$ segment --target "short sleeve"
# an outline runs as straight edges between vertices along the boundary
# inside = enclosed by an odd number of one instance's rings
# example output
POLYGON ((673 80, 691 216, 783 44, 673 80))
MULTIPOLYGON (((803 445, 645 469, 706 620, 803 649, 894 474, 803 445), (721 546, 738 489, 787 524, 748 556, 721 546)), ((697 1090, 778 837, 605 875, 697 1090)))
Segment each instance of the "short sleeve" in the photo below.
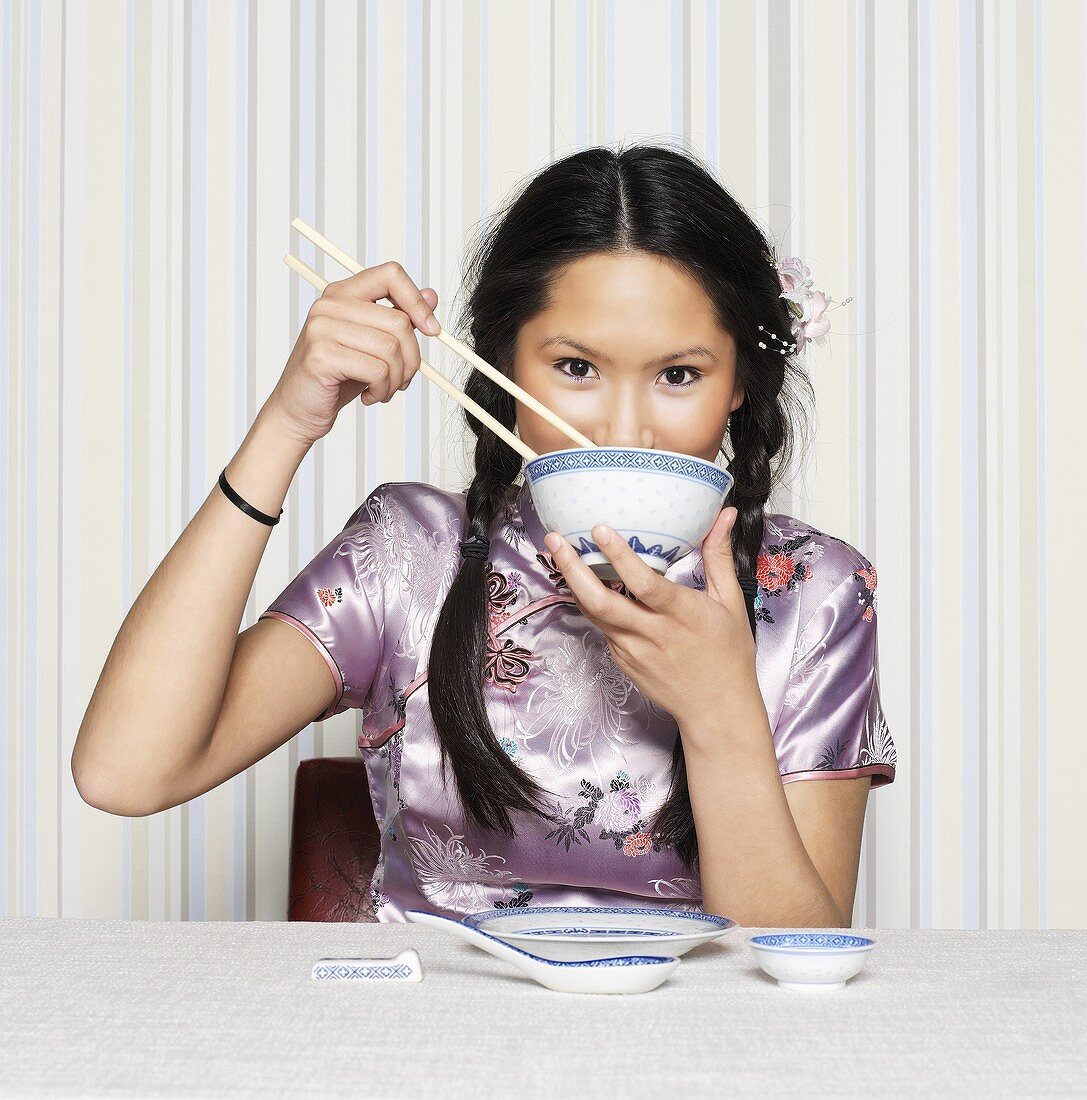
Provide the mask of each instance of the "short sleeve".
POLYGON ((795 647, 781 714, 773 736, 783 783, 802 779, 849 778, 870 775, 872 788, 894 782, 897 755, 881 705, 878 666, 877 622, 875 602, 876 570, 864 559, 830 592, 801 629, 795 647))
POLYGON ((312 643, 325 660, 338 691, 335 701, 313 721, 320 721, 351 708, 362 708, 381 661, 384 636, 384 603, 382 577, 377 566, 381 536, 380 521, 386 486, 381 485, 351 514, 343 528, 286 587, 258 618, 277 618, 298 630, 312 643))

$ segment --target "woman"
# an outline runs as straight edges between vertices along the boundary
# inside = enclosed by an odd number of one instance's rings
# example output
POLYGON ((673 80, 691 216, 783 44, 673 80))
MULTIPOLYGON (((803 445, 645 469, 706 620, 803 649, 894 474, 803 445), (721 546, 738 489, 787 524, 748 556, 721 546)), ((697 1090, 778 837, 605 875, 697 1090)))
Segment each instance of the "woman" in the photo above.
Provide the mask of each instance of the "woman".
MULTIPOLYGON (((759 926, 849 926, 868 786, 894 781, 895 753, 879 700, 873 565, 853 547, 788 516, 764 511, 775 477, 787 466, 802 373, 796 366, 798 322, 786 297, 794 272, 778 268, 763 233, 694 158, 665 148, 637 145, 626 150, 588 149, 549 166, 522 187, 482 241, 469 267, 464 327, 474 350, 599 445, 651 447, 727 461, 736 486, 702 546, 659 576, 603 528, 592 532, 622 579, 603 584, 536 514, 516 453, 473 418, 476 475, 464 494, 413 482, 377 486, 339 532, 247 631, 236 633, 261 554, 299 461, 350 400, 387 401, 409 385, 420 364, 415 329, 436 335, 436 293, 418 289, 398 265, 383 265, 330 285, 314 305, 283 374, 224 476, 135 603, 115 642, 76 743, 72 767, 84 799, 117 813, 149 813, 195 797, 249 766, 311 722, 355 706, 382 848, 370 895, 378 920, 403 920, 406 908, 434 908, 454 915, 497 906, 588 904, 699 908, 759 926), (141 685, 155 681, 157 707, 141 698, 141 685), (737 577, 757 577, 749 603, 737 577)), ((539 453, 569 446, 565 436, 476 371, 465 391, 539 453)))

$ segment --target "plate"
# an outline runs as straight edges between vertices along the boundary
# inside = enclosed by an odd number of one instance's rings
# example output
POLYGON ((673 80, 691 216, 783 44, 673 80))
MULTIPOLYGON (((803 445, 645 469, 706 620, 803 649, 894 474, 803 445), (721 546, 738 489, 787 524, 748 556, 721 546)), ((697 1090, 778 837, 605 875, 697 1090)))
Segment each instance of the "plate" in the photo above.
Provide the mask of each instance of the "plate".
POLYGON ((726 917, 694 911, 657 908, 539 906, 478 912, 463 918, 463 923, 486 932, 512 945, 544 958, 571 961, 639 954, 679 956, 699 945, 716 939, 735 926, 736 922, 726 917))

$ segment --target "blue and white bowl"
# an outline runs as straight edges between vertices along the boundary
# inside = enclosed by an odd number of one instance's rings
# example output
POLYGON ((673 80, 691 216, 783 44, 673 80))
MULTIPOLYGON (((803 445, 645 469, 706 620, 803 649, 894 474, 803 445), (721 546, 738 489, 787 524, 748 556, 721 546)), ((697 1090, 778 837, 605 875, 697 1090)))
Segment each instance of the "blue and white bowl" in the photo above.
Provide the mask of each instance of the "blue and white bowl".
POLYGON ((538 906, 480 911, 463 917, 463 924, 482 931, 510 945, 547 959, 558 961, 579 961, 629 955, 660 955, 678 957, 700 944, 716 939, 735 926, 736 922, 728 918, 695 910, 637 907, 538 906))
POLYGON ((844 988, 848 980, 861 970, 875 942, 866 937, 837 933, 796 932, 752 936, 748 941, 760 968, 775 979, 782 988, 801 990, 835 990, 844 988))
POLYGON ((733 476, 713 463, 687 454, 648 448, 612 447, 572 448, 544 453, 525 465, 526 478, 536 510, 547 529, 560 532, 578 551, 582 560, 603 580, 619 579, 610 561, 592 539, 592 526, 603 523, 613 527, 646 563, 661 574, 701 543, 720 511, 733 485, 733 476))

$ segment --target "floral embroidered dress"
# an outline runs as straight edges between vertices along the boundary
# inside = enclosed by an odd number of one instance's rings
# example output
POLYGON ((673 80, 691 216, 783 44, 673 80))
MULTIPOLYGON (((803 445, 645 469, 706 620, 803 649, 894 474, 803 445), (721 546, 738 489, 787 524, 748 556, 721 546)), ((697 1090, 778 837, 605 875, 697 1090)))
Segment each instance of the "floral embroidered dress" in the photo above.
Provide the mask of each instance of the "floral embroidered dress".
MULTIPOLYGON (((362 711, 359 751, 364 759, 382 846, 369 897, 378 920, 403 922, 408 908, 434 909, 455 916, 493 907, 536 905, 620 905, 700 909, 698 861, 691 870, 650 832, 650 818, 667 797, 676 724, 670 713, 643 696, 612 658, 605 636, 583 616, 542 540, 547 531, 536 512, 526 483, 493 528, 486 570, 489 614, 484 690, 491 724, 505 752, 551 793, 545 816, 511 812, 515 836, 481 830, 462 810, 450 768, 448 790, 442 785, 439 746, 429 710, 427 670, 430 641, 440 608, 460 566, 466 495, 417 482, 380 484, 349 518, 344 529, 291 582, 261 617, 277 617, 300 631, 322 654, 340 694, 318 721, 353 707, 362 711)), ((757 562, 756 667, 783 782, 870 775, 873 787, 893 782, 897 757, 880 703, 875 610, 876 569, 855 548, 784 515, 766 513, 763 549, 757 562)), ((698 549, 668 568, 666 578, 689 587, 706 587, 698 549)))

